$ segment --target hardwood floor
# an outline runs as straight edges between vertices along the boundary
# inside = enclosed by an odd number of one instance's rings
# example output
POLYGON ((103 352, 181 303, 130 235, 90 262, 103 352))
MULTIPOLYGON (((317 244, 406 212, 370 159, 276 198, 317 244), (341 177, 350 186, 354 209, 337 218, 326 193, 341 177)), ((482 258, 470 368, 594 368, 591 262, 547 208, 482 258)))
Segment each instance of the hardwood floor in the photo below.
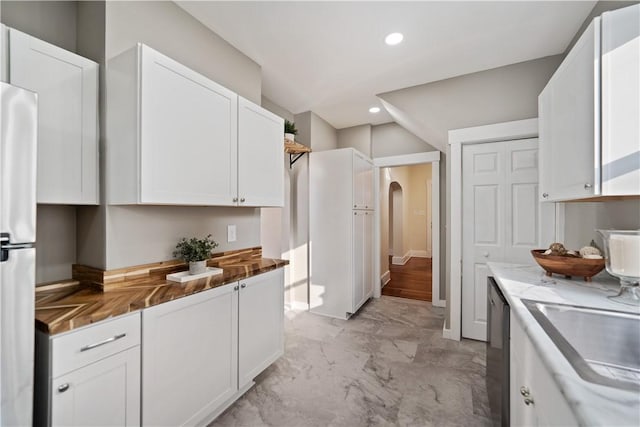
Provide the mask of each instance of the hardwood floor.
POLYGON ((413 257, 404 265, 397 265, 391 264, 391 257, 389 257, 391 281, 383 287, 382 292, 383 295, 393 296, 406 298, 427 301, 432 301, 432 293, 431 289, 432 277, 432 258, 417 258, 413 257))

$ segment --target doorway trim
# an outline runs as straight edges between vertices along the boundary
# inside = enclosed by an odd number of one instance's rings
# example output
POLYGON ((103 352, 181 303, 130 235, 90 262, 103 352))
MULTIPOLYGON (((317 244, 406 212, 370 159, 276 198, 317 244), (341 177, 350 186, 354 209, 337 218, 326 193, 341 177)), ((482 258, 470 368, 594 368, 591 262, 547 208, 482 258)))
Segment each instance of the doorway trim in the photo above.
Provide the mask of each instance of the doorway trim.
POLYGON ((530 138, 538 137, 538 118, 534 118, 453 130, 448 132, 448 139, 450 162, 450 173, 449 177, 450 189, 450 209, 448 214, 450 227, 450 255, 449 259, 450 281, 450 302, 449 327, 443 328, 443 337, 455 340, 461 340, 462 308, 462 283, 461 279, 462 273, 462 145, 530 138))
MULTIPOLYGON (((432 284, 432 302, 433 306, 445 307, 444 295, 440 295, 440 258, 441 254, 440 243, 440 151, 432 151, 412 154, 373 158, 375 179, 374 186, 374 201, 379 208, 380 204, 380 168, 386 167, 407 166, 427 163, 431 163, 432 169, 432 284)), ((381 294, 380 260, 381 254, 380 209, 375 209, 375 217, 376 225, 374 236, 374 266, 376 273, 376 279, 374 285, 374 298, 380 298, 381 294)))

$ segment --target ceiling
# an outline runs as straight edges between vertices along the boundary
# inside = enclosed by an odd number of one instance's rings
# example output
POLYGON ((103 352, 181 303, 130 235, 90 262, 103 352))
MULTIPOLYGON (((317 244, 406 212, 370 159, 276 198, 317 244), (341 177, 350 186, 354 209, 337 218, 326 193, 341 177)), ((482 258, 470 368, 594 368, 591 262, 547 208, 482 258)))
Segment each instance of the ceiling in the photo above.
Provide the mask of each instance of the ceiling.
POLYGON ((368 113, 369 106, 382 106, 377 94, 564 52, 596 1, 431 2, 260 2, 176 1, 178 5, 260 65, 263 77, 262 86, 263 95, 295 114, 312 110, 338 129, 367 123, 378 124, 393 121, 392 117, 384 108, 377 114, 368 113), (404 42, 396 46, 387 46, 384 42, 385 35, 395 31, 404 33, 404 42))

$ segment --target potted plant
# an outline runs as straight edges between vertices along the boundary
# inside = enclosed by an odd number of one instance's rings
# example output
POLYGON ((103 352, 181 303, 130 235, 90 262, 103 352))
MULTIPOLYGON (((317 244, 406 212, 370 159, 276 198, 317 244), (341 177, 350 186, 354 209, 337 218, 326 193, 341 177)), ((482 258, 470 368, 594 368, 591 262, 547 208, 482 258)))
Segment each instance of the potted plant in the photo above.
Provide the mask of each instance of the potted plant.
POLYGON ((284 128, 285 136, 284 134, 286 140, 295 141, 295 135, 297 135, 298 131, 295 126, 295 123, 288 120, 285 120, 284 128))
POLYGON ((210 258, 212 250, 218 246, 218 243, 211 239, 211 233, 202 239, 199 239, 194 237, 189 239, 183 238, 179 241, 173 253, 173 256, 181 259, 189 264, 189 274, 192 275, 204 273, 206 270, 206 260, 210 258))

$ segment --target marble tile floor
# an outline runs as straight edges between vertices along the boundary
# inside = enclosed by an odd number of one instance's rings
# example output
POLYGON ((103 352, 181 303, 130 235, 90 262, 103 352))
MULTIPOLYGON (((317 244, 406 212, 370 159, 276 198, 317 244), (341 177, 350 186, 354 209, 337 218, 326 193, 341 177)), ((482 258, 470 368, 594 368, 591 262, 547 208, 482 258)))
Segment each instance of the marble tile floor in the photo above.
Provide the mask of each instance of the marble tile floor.
POLYGON ((357 314, 347 321, 323 317, 306 312, 292 311, 285 313, 285 355, 256 378, 256 385, 215 420, 210 426, 268 426, 289 427, 344 426, 490 426, 488 403, 484 382, 485 360, 485 343, 468 340, 457 342, 442 338, 444 310, 427 302, 384 296, 370 301, 357 314))

